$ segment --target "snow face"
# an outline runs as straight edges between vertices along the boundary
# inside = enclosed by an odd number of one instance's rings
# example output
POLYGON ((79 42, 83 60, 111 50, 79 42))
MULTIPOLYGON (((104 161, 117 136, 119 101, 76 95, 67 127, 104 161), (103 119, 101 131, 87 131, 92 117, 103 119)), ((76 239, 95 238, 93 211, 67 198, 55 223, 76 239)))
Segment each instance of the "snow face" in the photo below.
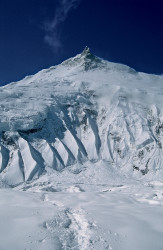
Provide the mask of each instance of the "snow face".
POLYGON ((137 72, 130 67, 105 61, 95 56, 86 48, 82 53, 70 59, 57 66, 41 71, 34 75, 0 88, 0 188, 0 216, 4 222, 0 224, 0 249, 53 249, 57 250, 66 249, 85 250, 89 249, 140 250, 163 250, 162 238, 163 234, 162 226, 163 220, 162 208, 163 202, 162 194, 163 162, 162 146, 163 140, 163 113, 162 92, 163 76, 151 75, 137 72))
POLYGON ((162 89, 163 77, 161 76, 139 73, 125 65, 117 64, 105 61, 91 54, 87 47, 83 52, 75 57, 68 60, 59 65, 42 71, 33 76, 29 76, 20 81, 0 88, 1 101, 0 106, 0 122, 1 142, 0 167, 2 177, 7 184, 11 184, 10 177, 15 174, 12 165, 18 165, 15 167, 16 175, 22 176, 13 181, 14 186, 22 181, 28 181, 36 178, 47 171, 56 170, 61 171, 66 167, 78 163, 82 164, 87 161, 96 161, 103 160, 119 169, 123 172, 132 175, 136 178, 140 178, 146 175, 150 178, 156 176, 156 178, 162 177, 162 134, 163 130, 162 101, 162 89), (10 172, 12 167, 12 174, 7 174, 8 170, 10 172))

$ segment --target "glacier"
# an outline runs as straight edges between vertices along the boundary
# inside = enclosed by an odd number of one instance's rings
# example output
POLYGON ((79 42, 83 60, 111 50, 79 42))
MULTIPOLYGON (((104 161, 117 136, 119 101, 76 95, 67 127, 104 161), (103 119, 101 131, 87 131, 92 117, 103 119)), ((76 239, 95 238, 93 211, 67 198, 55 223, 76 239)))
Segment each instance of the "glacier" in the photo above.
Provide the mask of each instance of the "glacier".
POLYGON ((0 104, 0 132, 1 136, 0 165, 1 176, 5 183, 12 186, 37 178, 44 173, 54 170, 61 171, 68 166, 78 163, 83 164, 87 161, 95 162, 102 160, 128 174, 140 178, 144 175, 148 174, 148 178, 158 178, 163 176, 162 169, 162 144, 163 136, 162 91, 163 77, 161 76, 139 73, 127 66, 113 63, 105 61, 91 54, 90 50, 87 47, 82 53, 66 61, 59 65, 40 72, 33 76, 29 76, 19 82, 15 82, 0 88, 1 103, 0 104))
POLYGON ((0 249, 67 249, 84 250, 88 249, 143 250, 163 249, 162 237, 163 233, 162 224, 163 188, 163 104, 162 100, 163 92, 163 76, 138 72, 128 66, 107 61, 92 54, 87 46, 82 53, 65 61, 59 65, 41 71, 20 81, 11 83, 0 88, 0 195, 1 199, 0 218, 6 218, 8 226, 0 226, 1 238, 0 249), (16 227, 18 229, 7 242, 8 232, 16 227), (13 211, 12 207, 16 208, 22 216, 13 211), (21 231, 25 224, 27 227, 25 233, 21 231), (10 217, 15 219, 19 224, 14 224, 10 217), (27 235, 31 237, 31 243, 26 239, 27 235), (19 237, 16 232, 20 232, 21 236, 19 237), (32 213, 32 218, 28 211, 32 213))

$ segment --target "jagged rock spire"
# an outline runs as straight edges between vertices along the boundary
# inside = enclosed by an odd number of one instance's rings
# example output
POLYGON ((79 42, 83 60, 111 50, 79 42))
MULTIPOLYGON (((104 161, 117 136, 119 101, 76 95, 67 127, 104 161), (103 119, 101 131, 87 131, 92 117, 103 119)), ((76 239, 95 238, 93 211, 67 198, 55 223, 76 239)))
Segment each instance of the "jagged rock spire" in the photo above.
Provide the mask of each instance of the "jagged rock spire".
POLYGON ((82 55, 92 54, 91 53, 89 47, 86 46, 82 53, 82 55))

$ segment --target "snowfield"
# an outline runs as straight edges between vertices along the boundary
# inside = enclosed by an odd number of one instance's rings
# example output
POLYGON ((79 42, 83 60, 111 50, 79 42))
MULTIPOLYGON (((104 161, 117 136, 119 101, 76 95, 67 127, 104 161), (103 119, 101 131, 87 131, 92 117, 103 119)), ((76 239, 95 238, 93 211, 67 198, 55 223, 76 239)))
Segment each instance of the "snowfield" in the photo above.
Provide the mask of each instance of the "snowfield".
POLYGON ((106 61, 94 56, 87 47, 82 53, 65 61, 61 64, 41 71, 34 75, 0 88, 0 222, 0 250, 60 250, 64 249, 85 250, 90 249, 102 250, 106 249, 121 250, 163 250, 163 100, 163 76, 140 73, 127 66, 106 61))

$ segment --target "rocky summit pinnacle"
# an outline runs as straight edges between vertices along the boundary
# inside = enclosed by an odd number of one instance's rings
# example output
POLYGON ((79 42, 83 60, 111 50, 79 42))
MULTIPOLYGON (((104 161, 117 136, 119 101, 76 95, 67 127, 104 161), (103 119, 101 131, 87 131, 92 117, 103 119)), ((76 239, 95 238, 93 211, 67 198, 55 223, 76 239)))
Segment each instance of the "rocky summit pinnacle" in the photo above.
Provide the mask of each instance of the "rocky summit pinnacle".
POLYGON ((91 53, 89 47, 86 46, 82 53, 82 55, 92 54, 91 53))

